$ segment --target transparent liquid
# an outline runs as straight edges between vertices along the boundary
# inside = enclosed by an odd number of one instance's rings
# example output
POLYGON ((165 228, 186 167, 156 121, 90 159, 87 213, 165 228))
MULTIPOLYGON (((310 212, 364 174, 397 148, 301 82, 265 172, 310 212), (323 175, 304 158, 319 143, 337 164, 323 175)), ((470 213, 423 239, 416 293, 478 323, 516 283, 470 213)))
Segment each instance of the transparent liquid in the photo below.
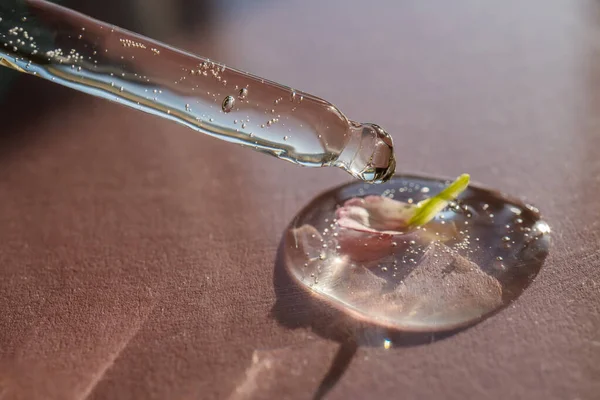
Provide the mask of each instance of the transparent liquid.
POLYGON ((333 105, 317 97, 175 49, 55 5, 39 0, 6 0, 0 7, 0 64, 27 73, 33 74, 60 84, 180 123, 200 132, 298 164, 311 167, 336 166, 365 181, 377 183, 390 179, 395 169, 392 138, 376 124, 361 124, 349 120, 333 105))
POLYGON ((392 235, 354 234, 350 241, 336 219, 336 210, 351 198, 379 195, 410 203, 419 201, 440 191, 445 185, 444 180, 396 175, 389 182, 376 186, 355 183, 332 190, 317 198, 296 216, 284 238, 284 264, 293 279, 317 298, 362 321, 404 331, 442 331, 472 324, 506 305, 519 296, 537 274, 548 252, 550 230, 535 208, 491 191, 471 186, 453 204, 438 215, 432 224, 438 228, 425 227, 401 234, 392 235))

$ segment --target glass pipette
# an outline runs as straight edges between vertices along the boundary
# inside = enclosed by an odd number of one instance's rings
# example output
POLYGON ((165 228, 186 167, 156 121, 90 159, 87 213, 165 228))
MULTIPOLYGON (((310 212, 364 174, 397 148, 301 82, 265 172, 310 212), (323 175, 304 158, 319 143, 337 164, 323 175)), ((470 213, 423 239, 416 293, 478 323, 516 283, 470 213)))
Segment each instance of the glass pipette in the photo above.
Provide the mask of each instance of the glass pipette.
POLYGON ((4 0, 0 6, 0 64, 22 72, 32 74, 75 89, 180 123, 195 130, 232 143, 236 143, 296 164, 312 167, 335 166, 366 182, 377 183, 388 180, 396 170, 392 139, 388 133, 375 124, 354 122, 348 119, 332 104, 317 97, 180 50, 43 0, 4 0))

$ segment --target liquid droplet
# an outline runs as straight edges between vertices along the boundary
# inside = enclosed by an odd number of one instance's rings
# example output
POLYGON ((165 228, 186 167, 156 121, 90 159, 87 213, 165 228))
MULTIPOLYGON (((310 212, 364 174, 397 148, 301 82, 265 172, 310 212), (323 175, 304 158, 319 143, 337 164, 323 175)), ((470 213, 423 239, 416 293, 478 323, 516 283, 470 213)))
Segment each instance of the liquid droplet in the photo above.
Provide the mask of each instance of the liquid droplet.
POLYGON ((238 97, 242 100, 246 99, 248 95, 249 92, 247 88, 243 88, 239 90, 239 95, 238 97))
POLYGON ((367 185, 355 182, 323 194, 298 214, 286 234, 284 242, 284 266, 291 277, 302 287, 321 300, 360 321, 399 330, 422 331, 443 331, 471 324, 509 304, 529 285, 542 266, 548 252, 550 230, 537 212, 496 192, 469 185, 461 200, 461 207, 449 207, 441 212, 444 224, 434 221, 423 227, 406 232, 398 231, 381 235, 358 229, 359 221, 353 218, 345 201, 350 201, 352 207, 361 207, 358 198, 373 196, 370 204, 375 208, 377 196, 394 193, 394 199, 381 200, 407 204, 410 197, 416 203, 442 190, 447 184, 441 179, 396 176, 381 185, 367 185), (512 223, 515 213, 509 212, 511 208, 519 209, 523 230, 506 236, 506 225, 512 223), (497 217, 491 221, 486 213, 474 213, 465 227, 466 217, 462 204, 470 210, 492 209, 497 217), (323 234, 330 224, 322 221, 335 219, 335 235, 323 234), (540 233, 535 241, 527 236, 525 228, 540 233), (319 284, 314 286, 314 279, 308 279, 310 272, 319 277, 319 284), (421 187, 428 187, 431 193, 422 193, 421 187))

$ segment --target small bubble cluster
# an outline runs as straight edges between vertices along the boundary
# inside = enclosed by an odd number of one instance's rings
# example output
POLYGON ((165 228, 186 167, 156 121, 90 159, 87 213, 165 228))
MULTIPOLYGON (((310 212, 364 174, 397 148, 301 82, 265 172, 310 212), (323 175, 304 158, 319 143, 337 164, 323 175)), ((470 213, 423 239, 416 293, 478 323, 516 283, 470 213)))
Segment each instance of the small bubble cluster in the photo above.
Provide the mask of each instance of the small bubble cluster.
POLYGON ((120 38, 119 40, 122 46, 128 48, 132 47, 135 48, 145 49, 147 48, 143 43, 139 42, 126 38, 120 38))

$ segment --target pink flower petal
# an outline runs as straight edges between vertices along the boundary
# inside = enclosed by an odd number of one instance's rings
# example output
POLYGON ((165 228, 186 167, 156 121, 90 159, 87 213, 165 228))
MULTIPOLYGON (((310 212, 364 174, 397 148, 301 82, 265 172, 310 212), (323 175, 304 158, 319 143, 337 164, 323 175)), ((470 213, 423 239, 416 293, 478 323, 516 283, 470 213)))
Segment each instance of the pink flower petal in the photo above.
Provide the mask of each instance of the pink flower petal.
POLYGON ((344 228, 338 232, 338 243, 340 253, 349 256, 352 260, 362 262, 375 261, 392 254, 396 249, 393 244, 395 237, 394 235, 378 233, 373 233, 344 228))
POLYGON ((339 225, 351 229, 355 229, 366 232, 383 232, 393 234, 401 233, 406 227, 406 221, 411 217, 411 205, 403 202, 380 196, 368 196, 364 198, 352 198, 345 202, 343 206, 336 211, 336 215, 339 225))
MULTIPOLYGON (((348 200, 336 212, 338 230, 338 244, 342 253, 350 256, 353 260, 362 262, 375 261, 407 248, 411 241, 421 242, 439 240, 434 231, 406 231, 408 219, 412 216, 412 205, 403 202, 380 196, 368 196, 364 198, 353 198, 348 200)), ((440 232, 454 231, 454 224, 446 224, 440 232)))

